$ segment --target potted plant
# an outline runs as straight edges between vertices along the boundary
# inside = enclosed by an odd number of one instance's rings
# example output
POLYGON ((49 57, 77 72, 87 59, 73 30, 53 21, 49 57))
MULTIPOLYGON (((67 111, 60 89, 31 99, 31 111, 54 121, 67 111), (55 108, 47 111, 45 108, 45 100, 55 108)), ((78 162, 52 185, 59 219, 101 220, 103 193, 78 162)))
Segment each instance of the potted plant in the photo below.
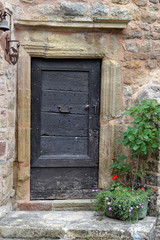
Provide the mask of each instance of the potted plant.
MULTIPOLYGON (((160 131, 159 127, 160 107, 159 103, 154 99, 147 99, 142 101, 135 106, 131 106, 129 110, 124 113, 124 116, 129 115, 131 120, 128 125, 127 129, 123 133, 121 139, 118 140, 118 143, 123 145, 128 153, 127 155, 118 156, 113 162, 110 166, 114 175, 111 180, 115 182, 111 186, 105 189, 96 190, 96 200, 94 201, 96 206, 96 211, 111 217, 117 218, 123 220, 132 221, 144 218, 147 214, 148 204, 151 200, 157 196, 157 188, 154 188, 145 184, 145 180, 146 174, 143 164, 146 158, 158 152, 160 131)), ((99 219, 98 215, 96 219, 99 219)))

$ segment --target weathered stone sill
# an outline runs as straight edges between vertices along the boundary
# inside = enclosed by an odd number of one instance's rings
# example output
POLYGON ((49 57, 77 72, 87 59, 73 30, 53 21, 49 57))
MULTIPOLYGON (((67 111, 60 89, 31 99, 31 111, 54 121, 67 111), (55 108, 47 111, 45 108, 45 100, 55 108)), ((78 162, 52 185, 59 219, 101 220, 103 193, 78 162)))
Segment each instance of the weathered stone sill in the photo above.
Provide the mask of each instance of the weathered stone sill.
POLYGON ((155 232, 156 218, 152 217, 147 217, 143 220, 139 221, 135 224, 127 224, 124 222, 115 219, 111 219, 106 217, 101 221, 97 221, 94 212, 88 211, 80 211, 76 212, 70 211, 52 211, 48 212, 36 211, 18 211, 16 212, 12 212, 6 217, 0 221, 0 236, 2 239, 5 238, 40 239, 45 238, 51 239, 84 240, 90 239, 91 240, 113 239, 116 240, 132 240, 136 239, 155 240, 156 238, 155 232))
POLYGON ((93 210, 94 207, 90 199, 77 199, 73 200, 50 200, 46 201, 46 200, 24 202, 26 201, 18 201, 17 203, 16 210, 29 211, 56 211, 60 210, 67 211, 86 211, 93 210))

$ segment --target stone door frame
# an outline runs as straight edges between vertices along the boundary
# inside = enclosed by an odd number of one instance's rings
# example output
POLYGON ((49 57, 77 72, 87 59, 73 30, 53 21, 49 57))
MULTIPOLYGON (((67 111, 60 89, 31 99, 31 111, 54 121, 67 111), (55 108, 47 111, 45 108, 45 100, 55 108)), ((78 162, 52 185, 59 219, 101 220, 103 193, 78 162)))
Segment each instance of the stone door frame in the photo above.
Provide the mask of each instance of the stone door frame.
MULTIPOLYGON (((17 200, 30 202, 30 134, 31 112, 31 57, 60 58, 67 58, 100 59, 102 60, 101 79, 101 90, 100 94, 101 98, 100 105, 100 131, 99 154, 99 188, 108 185, 111 178, 109 169, 109 165, 113 156, 114 148, 114 128, 111 127, 114 120, 122 115, 123 109, 122 97, 121 80, 121 69, 119 64, 114 60, 108 59, 108 54, 101 45, 100 43, 95 46, 95 44, 97 37, 95 32, 93 35, 92 47, 89 43, 87 46, 82 42, 73 47, 60 49, 59 46, 54 43, 54 45, 46 46, 45 42, 21 42, 19 63, 18 64, 17 109, 17 147, 18 151, 14 177, 14 182, 16 190, 16 196, 17 200)), ((62 38, 63 38, 63 34, 59 34, 62 38)), ((84 33, 78 33, 82 36, 84 33)))

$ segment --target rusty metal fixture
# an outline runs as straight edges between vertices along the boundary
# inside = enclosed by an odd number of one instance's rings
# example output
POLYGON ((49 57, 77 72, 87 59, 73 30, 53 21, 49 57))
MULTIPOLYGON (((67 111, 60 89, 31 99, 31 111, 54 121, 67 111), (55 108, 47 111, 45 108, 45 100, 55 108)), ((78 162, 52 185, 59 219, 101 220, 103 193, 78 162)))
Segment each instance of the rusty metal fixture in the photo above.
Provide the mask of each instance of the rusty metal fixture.
POLYGON ((11 14, 7 12, 3 9, 0 9, 0 30, 5 31, 9 31, 10 29, 10 38, 8 34, 6 36, 6 46, 5 50, 8 56, 9 56, 10 62, 11 63, 14 65, 17 63, 19 56, 19 50, 20 42, 17 40, 12 40, 11 37, 11 14), (10 20, 10 28, 8 25, 8 21, 6 19, 7 14, 9 16, 10 20), (11 44, 13 43, 18 43, 16 44, 11 44))
POLYGON ((9 28, 8 24, 8 20, 7 22, 6 17, 8 14, 11 18, 11 15, 2 9, 0 11, 0 19, 1 21, 0 26, 0 30, 5 31, 6 31, 10 30, 11 26, 9 28))
POLYGON ((70 111, 72 108, 72 106, 70 106, 69 105, 68 110, 62 110, 62 107, 60 106, 58 106, 60 114, 61 113, 70 113, 70 111))
POLYGON ((7 33, 6 40, 6 49, 5 49, 7 54, 9 55, 10 60, 13 65, 15 65, 17 63, 19 56, 19 50, 20 42, 17 40, 10 40, 12 39, 8 37, 8 35, 7 33), (16 48, 10 45, 10 43, 17 43, 16 46, 16 48))

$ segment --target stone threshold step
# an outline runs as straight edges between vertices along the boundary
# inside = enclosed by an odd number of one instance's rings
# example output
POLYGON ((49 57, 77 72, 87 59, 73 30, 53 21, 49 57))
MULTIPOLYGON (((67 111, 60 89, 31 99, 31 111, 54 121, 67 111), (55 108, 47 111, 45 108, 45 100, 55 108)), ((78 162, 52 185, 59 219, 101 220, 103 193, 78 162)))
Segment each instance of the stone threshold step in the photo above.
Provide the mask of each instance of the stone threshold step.
POLYGON ((92 204, 91 199, 76 199, 74 200, 56 200, 40 201, 42 200, 35 201, 31 201, 27 202, 19 201, 17 203, 16 209, 14 210, 31 211, 57 211, 61 210, 66 211, 83 211, 88 210, 86 211, 92 210, 94 209, 93 202, 92 204))
POLYGON ((25 239, 35 239, 39 240, 41 239, 50 240, 50 239, 73 240, 133 240, 137 239, 154 240, 156 239, 156 232, 155 228, 156 224, 156 217, 147 217, 144 219, 139 221, 135 224, 126 224, 125 222, 105 217, 102 221, 97 221, 96 218, 95 213, 91 211, 25 211, 14 211, 9 213, 6 217, 0 220, 0 239, 10 238, 25 239))

